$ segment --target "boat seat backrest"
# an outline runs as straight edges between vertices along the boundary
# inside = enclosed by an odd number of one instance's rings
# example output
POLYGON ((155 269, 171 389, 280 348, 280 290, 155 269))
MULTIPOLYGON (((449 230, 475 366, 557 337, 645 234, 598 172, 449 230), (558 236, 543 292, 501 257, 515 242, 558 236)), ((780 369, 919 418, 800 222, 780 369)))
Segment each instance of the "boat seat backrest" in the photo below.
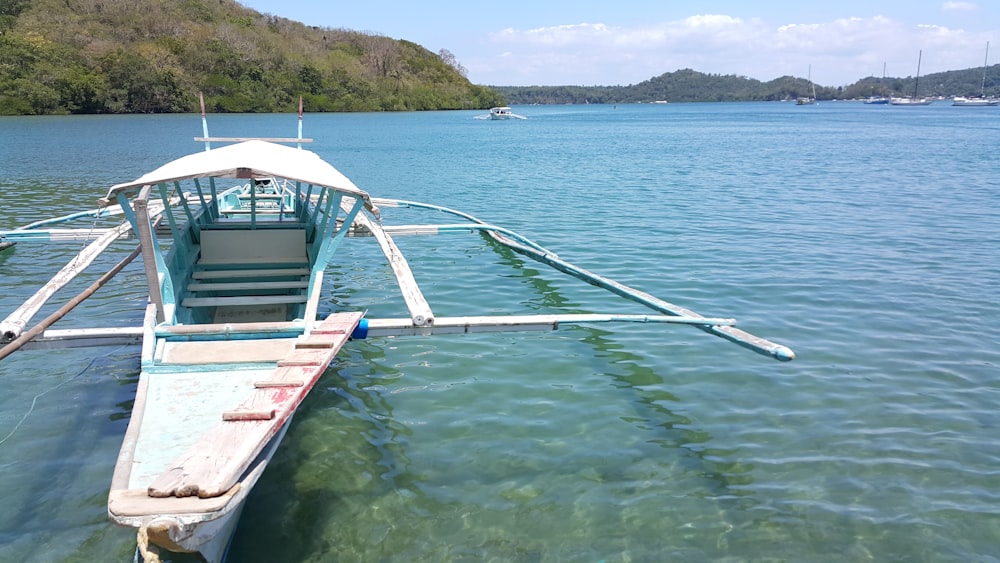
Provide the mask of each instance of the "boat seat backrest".
POLYGON ((223 208, 228 209, 240 209, 242 205, 239 198, 236 194, 232 193, 226 193, 223 197, 223 208))
POLYGON ((257 264, 299 262, 308 262, 307 254, 306 233, 304 229, 262 229, 260 230, 203 230, 201 238, 201 255, 200 264, 257 264))

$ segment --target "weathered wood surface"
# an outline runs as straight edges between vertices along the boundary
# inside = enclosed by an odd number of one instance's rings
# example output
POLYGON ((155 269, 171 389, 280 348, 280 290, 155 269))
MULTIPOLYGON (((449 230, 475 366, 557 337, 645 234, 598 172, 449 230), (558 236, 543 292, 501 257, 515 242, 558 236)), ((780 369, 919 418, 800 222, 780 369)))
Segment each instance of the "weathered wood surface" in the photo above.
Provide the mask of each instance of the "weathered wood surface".
MULTIPOLYGON (((702 317, 698 313, 668 302, 646 293, 584 269, 563 260, 551 253, 540 252, 497 232, 489 232, 494 239, 515 251, 596 286, 666 314, 689 317, 702 317)), ((791 349, 731 326, 716 326, 694 325, 699 329, 723 338, 760 354, 769 356, 780 361, 790 361, 796 356, 791 349)))
POLYGON ((109 495, 108 507, 111 512, 117 514, 127 514, 132 516, 215 512, 225 507, 232 499, 240 489, 241 485, 237 484, 223 495, 206 499, 195 497, 184 497, 152 498, 148 495, 148 491, 143 489, 130 489, 112 490, 109 495))
POLYGON ((335 335, 328 348, 315 348, 313 342, 296 349, 282 360, 274 373, 274 380, 303 383, 299 386, 291 385, 255 385, 255 389, 229 413, 254 413, 274 411, 274 416, 266 420, 239 418, 230 421, 222 420, 175 461, 150 484, 147 491, 150 497, 190 497, 210 498, 223 494, 237 483, 240 476, 292 414, 346 341, 362 317, 362 313, 343 313, 330 316, 312 332, 316 335, 335 335))
MULTIPOLYGON (((506 315, 451 317, 435 317, 435 324, 431 327, 416 327, 410 318, 385 318, 368 320, 368 337, 413 335, 556 330, 565 325, 596 323, 644 323, 689 324, 704 326, 730 326, 736 324, 733 318, 692 317, 660 315, 582 314, 557 314, 553 315, 506 315)), ((197 337, 211 335, 224 335, 232 337, 262 333, 275 333, 303 332, 306 323, 298 322, 260 322, 256 323, 224 323, 220 324, 163 326, 155 328, 157 336, 197 337)), ((120 328, 49 330, 33 340, 27 347, 35 344, 51 343, 53 347, 57 345, 72 346, 75 340, 87 341, 92 340, 105 340, 117 344, 136 341, 141 337, 141 327, 122 327, 120 328)), ((314 333, 295 344, 301 348, 311 347, 312 343, 326 340, 325 336, 314 333)))
POLYGON ((302 276, 310 274, 311 270, 308 268, 271 268, 269 269, 231 269, 209 270, 199 270, 192 272, 191 277, 195 279, 215 279, 238 278, 260 278, 281 277, 302 276))
MULTIPOLYGON (((113 228, 106 229, 103 235, 97 238, 81 251, 48 282, 5 319, 0 322, 0 340, 14 340, 23 332, 26 325, 31 319, 57 291, 66 285, 82 272, 105 250, 116 240, 127 235, 131 230, 131 224, 126 221, 113 228)), ((149 205, 149 216, 154 219, 165 211, 162 203, 149 205)))
POLYGON ((268 338, 256 340, 207 340, 173 341, 166 342, 159 346, 156 359, 159 363, 198 366, 214 364, 263 363, 274 363, 290 354, 294 350, 295 338, 268 338))
MULTIPOLYGON (((701 317, 697 313, 667 302, 649 294, 588 271, 563 260, 546 249, 527 239, 508 230, 489 225, 469 214, 445 207, 412 201, 384 198, 372 198, 372 204, 384 207, 407 207, 437 210, 469 220, 476 225, 464 225, 403 226, 402 231, 411 234, 429 234, 441 232, 443 230, 473 228, 485 230, 494 240, 528 257, 601 288, 665 314, 690 317, 701 317)), ((790 361, 796 357, 791 349, 731 326, 717 326, 695 325, 701 330, 723 338, 755 352, 783 361, 790 361)))
POLYGON ((305 327, 304 323, 291 321, 277 322, 233 323, 184 325, 169 325, 156 327, 156 336, 163 336, 223 335, 249 335, 266 333, 296 332, 301 333, 305 327))
MULTIPOLYGON (((9 242, 0 242, 0 250, 13 246, 15 242, 57 242, 92 241, 108 233, 109 229, 103 228, 99 229, 89 228, 66 228, 64 229, 19 229, 11 231, 0 231, 0 235, 9 242)), ((127 238, 130 234, 122 232, 119 237, 127 238)))
POLYGON ((313 142, 313 138, 267 137, 212 137, 204 136, 202 137, 194 137, 194 141, 199 142, 224 142, 233 143, 256 140, 278 143, 309 143, 313 142))
POLYGON ((416 282, 408 263, 402 253, 388 234, 383 230, 381 226, 374 223, 363 214, 358 214, 353 222, 369 230, 379 244, 386 258, 396 277, 399 288, 415 325, 420 326, 428 326, 433 325, 434 321, 433 313, 416 282))
POLYGON ((20 348, 24 350, 58 349, 103 346, 118 346, 138 344, 143 340, 143 327, 105 327, 103 328, 68 329, 49 329, 32 338, 20 348))
MULTIPOLYGON (((15 351, 21 348, 31 340, 41 334, 50 326, 62 318, 86 299, 95 293, 139 255, 140 251, 138 247, 86 289, 35 326, 21 334, 8 344, 0 348, 0 361, 15 351)), ((0 335, 0 343, 5 339, 0 335)))
POLYGON ((20 335, 29 321, 57 291, 66 285, 87 268, 104 250, 125 233, 131 231, 131 226, 128 222, 124 222, 114 229, 110 229, 101 237, 91 243, 68 263, 48 282, 4 320, 0 322, 0 339, 13 340, 20 335))
POLYGON ((305 289, 308 285, 308 280, 292 280, 288 281, 266 281, 244 282, 222 282, 206 283, 200 282, 190 283, 187 288, 190 292, 213 291, 235 291, 258 290, 289 289, 305 289))
POLYGON ((265 295, 261 296, 243 296, 221 297, 190 297, 183 299, 182 306, 189 307, 226 306, 239 305, 257 305, 284 304, 305 303, 308 298, 304 295, 265 295))
POLYGON ((283 366, 272 372, 270 379, 260 380, 254 383, 255 388, 284 387, 300 387, 306 384, 304 373, 302 366, 283 366))
POLYGON ((510 315, 447 317, 436 317, 433 327, 420 327, 413 325, 410 319, 400 318, 368 319, 368 333, 370 337, 493 332, 555 330, 562 325, 614 322, 684 324, 700 326, 729 326, 735 323, 735 319, 681 316, 649 315, 574 314, 553 314, 549 315, 510 315))

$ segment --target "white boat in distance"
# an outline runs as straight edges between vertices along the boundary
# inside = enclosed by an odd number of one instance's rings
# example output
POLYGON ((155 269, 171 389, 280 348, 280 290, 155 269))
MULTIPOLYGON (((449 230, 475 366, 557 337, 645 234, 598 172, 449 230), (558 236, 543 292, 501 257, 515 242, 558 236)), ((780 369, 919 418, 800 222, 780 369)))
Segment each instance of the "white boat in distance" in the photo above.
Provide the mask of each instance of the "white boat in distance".
POLYGON ((815 84, 811 80, 811 64, 808 69, 808 81, 812 89, 812 97, 802 96, 798 97, 796 101, 796 105, 814 105, 816 102, 816 97, 815 84))
POLYGON ((953 100, 953 106, 976 107, 996 106, 1000 104, 1000 100, 993 98, 977 98, 955 97, 953 100))
MULTIPOLYGON (((889 104, 890 100, 887 96, 881 95, 876 96, 874 93, 875 88, 873 86, 872 91, 872 95, 865 99, 864 103, 868 105, 885 105, 889 104)), ((884 62, 883 67, 882 82, 886 81, 885 80, 885 73, 886 65, 884 62)))
POLYGON ((977 107, 996 106, 1000 104, 1000 100, 993 98, 976 98, 954 97, 952 106, 977 107))
MULTIPOLYGON (((167 163, 139 177, 110 187, 99 207, 0 232, 0 241, 22 242, 92 241, 40 290, 0 323, 0 360, 20 349, 141 343, 140 373, 130 419, 111 480, 107 509, 111 522, 137 530, 137 560, 156 561, 158 549, 196 554, 209 563, 223 562, 245 501, 279 445, 299 405, 349 339, 556 329, 580 323, 683 323, 774 359, 787 362, 796 356, 791 349, 735 328, 733 319, 707 317, 569 263, 551 251, 514 232, 444 206, 370 196, 315 153, 277 143, 301 143, 301 103, 299 138, 210 138, 204 125, 206 149, 167 163), (484 234, 506 248, 651 310, 655 314, 593 313, 436 317, 392 236, 462 234, 484 234), (338 248, 354 237, 374 237, 384 257, 364 257, 353 267, 383 277, 388 262, 409 316, 401 318, 365 318, 361 310, 341 310, 321 315, 326 269, 338 248), (47 329, 140 256, 143 262, 145 315, 142 327, 47 329), (27 324, 49 298, 115 242, 134 233, 139 245, 95 283, 28 331, 27 324), (381 208, 427 210, 459 218, 448 223, 384 225, 381 208), (82 229, 50 228, 83 219, 82 229), (211 149, 210 143, 234 143, 211 149)), ((135 302, 136 295, 121 295, 123 302, 135 302)))
POLYGON ((890 99, 890 104, 897 106, 924 106, 932 104, 932 100, 927 98, 918 98, 914 97, 910 98, 899 98, 895 97, 890 99))
POLYGON ((968 107, 983 107, 996 106, 1000 104, 1000 100, 993 98, 987 98, 985 95, 985 88, 986 74, 988 66, 988 60, 989 42, 987 42, 986 49, 986 57, 984 61, 983 75, 982 79, 980 96, 971 98, 965 97, 957 97, 953 98, 953 106, 968 107))
POLYGON ((476 119, 500 120, 517 119, 527 119, 527 117, 513 113, 512 108, 505 106, 491 108, 489 113, 484 115, 476 116, 476 119))

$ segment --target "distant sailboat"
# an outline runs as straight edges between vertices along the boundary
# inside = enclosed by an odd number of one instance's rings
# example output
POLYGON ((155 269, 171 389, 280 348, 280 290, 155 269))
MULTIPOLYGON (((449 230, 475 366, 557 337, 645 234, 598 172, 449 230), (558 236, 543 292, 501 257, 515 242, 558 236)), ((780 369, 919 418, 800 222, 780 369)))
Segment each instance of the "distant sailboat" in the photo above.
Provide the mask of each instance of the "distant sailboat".
POLYGON ((907 98, 891 98, 890 102, 892 105, 903 106, 916 106, 929 105, 932 100, 918 97, 920 66, 922 58, 922 49, 918 56, 918 65, 913 97, 907 98))
MULTIPOLYGON (((873 94, 863 102, 869 105, 885 105, 889 103, 889 98, 882 96, 874 96, 874 88, 873 86, 873 94)), ((882 80, 880 83, 880 87, 885 80, 886 68, 886 63, 884 62, 883 67, 883 71, 882 80)))
POLYGON ((1000 101, 995 98, 985 98, 985 88, 986 74, 988 66, 988 60, 989 42, 986 43, 986 56, 984 61, 983 74, 981 88, 981 93, 979 97, 965 98, 967 97, 955 97, 953 100, 953 106, 977 107, 992 106, 997 106, 1000 101))
POLYGON ((811 64, 808 70, 808 80, 812 88, 812 97, 799 97, 797 100, 797 105, 810 105, 815 104, 816 96, 815 85, 811 81, 811 64))

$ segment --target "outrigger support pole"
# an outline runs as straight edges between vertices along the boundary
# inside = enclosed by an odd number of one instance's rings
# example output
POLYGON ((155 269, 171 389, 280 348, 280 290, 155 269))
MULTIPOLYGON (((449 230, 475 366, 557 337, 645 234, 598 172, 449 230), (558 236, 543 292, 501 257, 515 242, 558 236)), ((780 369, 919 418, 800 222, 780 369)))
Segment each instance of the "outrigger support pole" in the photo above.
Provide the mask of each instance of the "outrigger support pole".
POLYGON ((109 246, 116 240, 131 230, 131 223, 125 222, 113 229, 109 229, 102 235, 92 242, 82 250, 51 279, 30 298, 23 303, 15 312, 0 322, 0 341, 14 340, 20 335, 29 321, 57 291, 66 285, 86 268, 109 246))
POLYGON ((135 216, 137 233, 140 241, 140 249, 142 249, 144 269, 146 275, 150 298, 156 310, 156 323, 162 323, 166 320, 164 305, 154 254, 156 248, 152 236, 152 229, 148 212, 149 194, 152 186, 144 186, 141 190, 139 195, 133 202, 133 211, 135 216))
MULTIPOLYGON (((578 267, 557 257, 550 253, 543 253, 518 243, 501 234, 490 232, 494 239, 515 251, 577 278, 660 312, 669 315, 697 318, 702 317, 698 313, 662 300, 646 293, 578 267)), ((708 326, 695 324, 696 328, 723 338, 760 354, 770 356, 780 361, 790 361, 796 356, 791 349, 756 336, 732 326, 708 326)))
MULTIPOLYGON (((654 315, 613 314, 555 314, 551 315, 507 315, 448 317, 437 317, 432 324, 416 325, 412 318, 363 318, 352 334, 352 340, 398 336, 424 336, 436 334, 460 334, 533 331, 554 331, 564 325, 606 323, 655 323, 729 326, 735 323, 735 319, 654 315)), ((264 337, 295 336, 312 331, 323 322, 318 320, 306 323, 302 321, 246 323, 231 323, 200 325, 160 325, 155 328, 156 336, 181 341, 191 341, 222 336, 230 340, 258 339, 264 337)), ((33 339, 25 347, 33 349, 115 345, 138 342, 142 339, 143 327, 107 327, 103 328, 48 330, 33 339)))
POLYGON ((0 349, 0 361, 22 347, 37 336, 43 333, 47 328, 67 314, 84 300, 91 296, 140 254, 140 247, 137 246, 132 252, 82 292, 28 331, 22 333, 15 339, 0 349))
MULTIPOLYGON (((413 201, 379 198, 373 198, 373 204, 389 207, 394 206, 419 208, 436 210, 465 218, 473 223, 464 228, 485 231, 496 241, 519 253, 593 285, 605 289, 622 297, 643 305, 667 315, 694 318, 703 318, 699 314, 574 265, 561 259, 555 254, 514 232, 489 225, 469 214, 449 208, 413 201)), ((787 347, 753 335, 733 326, 716 326, 708 324, 695 324, 696 328, 730 341, 755 352, 782 361, 789 361, 795 358, 794 352, 787 347)), ((405 227, 399 230, 418 234, 438 232, 434 225, 421 228, 405 227)), ((447 230, 460 230, 460 225, 446 225, 447 230)))

